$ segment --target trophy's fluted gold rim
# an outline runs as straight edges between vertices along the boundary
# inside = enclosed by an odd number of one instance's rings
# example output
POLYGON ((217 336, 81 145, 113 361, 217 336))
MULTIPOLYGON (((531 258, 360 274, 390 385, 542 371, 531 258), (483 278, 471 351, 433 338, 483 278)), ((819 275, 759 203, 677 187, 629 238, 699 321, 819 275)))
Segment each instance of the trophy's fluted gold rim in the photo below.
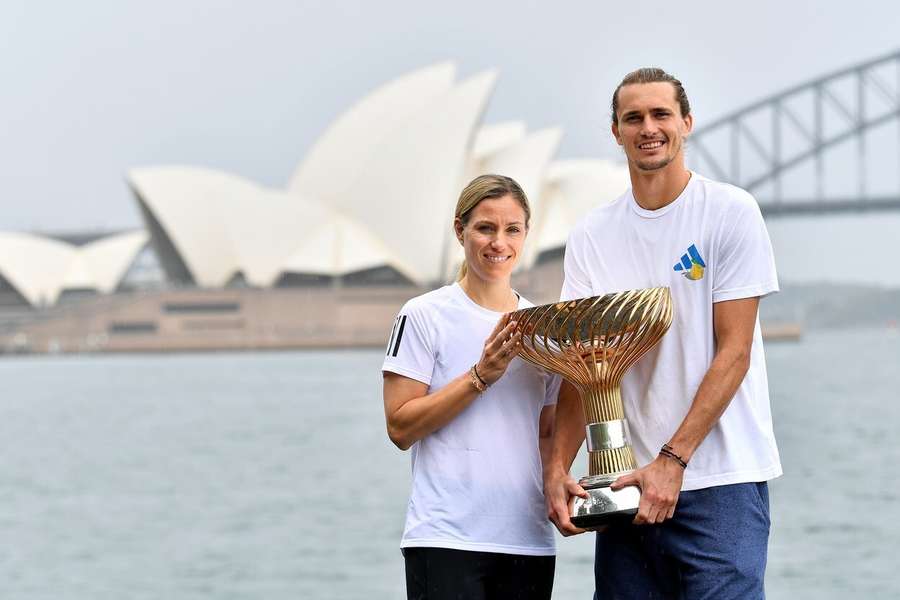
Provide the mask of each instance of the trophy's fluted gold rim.
POLYGON ((558 373, 577 386, 589 386, 595 382, 596 364, 606 365, 605 381, 610 384, 619 382, 627 369, 658 342, 671 324, 673 313, 670 290, 666 287, 655 287, 542 305, 516 311, 511 316, 522 332, 522 348, 519 355, 528 361, 558 373), (585 336, 587 343, 578 336, 571 336, 568 332, 579 332, 587 316, 589 325, 585 336), (621 326, 611 331, 610 323, 621 326))

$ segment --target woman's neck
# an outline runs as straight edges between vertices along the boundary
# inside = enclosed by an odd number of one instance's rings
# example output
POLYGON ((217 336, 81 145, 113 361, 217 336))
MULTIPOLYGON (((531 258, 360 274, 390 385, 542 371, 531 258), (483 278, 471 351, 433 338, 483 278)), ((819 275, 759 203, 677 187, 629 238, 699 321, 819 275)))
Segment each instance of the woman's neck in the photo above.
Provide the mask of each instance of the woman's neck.
POLYGON ((460 286, 470 299, 484 308, 497 312, 508 312, 518 309, 518 296, 513 292, 508 279, 500 281, 488 282, 482 280, 468 273, 459 282, 460 286))

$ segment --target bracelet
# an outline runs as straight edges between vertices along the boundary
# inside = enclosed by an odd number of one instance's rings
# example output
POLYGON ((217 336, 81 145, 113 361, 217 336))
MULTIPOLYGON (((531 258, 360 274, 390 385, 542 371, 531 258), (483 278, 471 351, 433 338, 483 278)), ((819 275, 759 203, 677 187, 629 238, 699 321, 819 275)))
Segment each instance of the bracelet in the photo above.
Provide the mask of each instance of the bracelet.
POLYGON ((474 374, 485 388, 489 387, 489 385, 480 375, 477 370, 477 363, 473 365, 472 370, 474 374))
POLYGON ((469 373, 472 385, 474 386, 478 393, 483 393, 487 389, 487 385, 481 380, 476 371, 474 365, 469 371, 469 373))
POLYGON ((659 454, 667 457, 677 462, 685 470, 687 466, 687 462, 682 459, 682 457, 678 455, 673 451, 672 447, 667 444, 663 444, 662 448, 660 449, 659 454))

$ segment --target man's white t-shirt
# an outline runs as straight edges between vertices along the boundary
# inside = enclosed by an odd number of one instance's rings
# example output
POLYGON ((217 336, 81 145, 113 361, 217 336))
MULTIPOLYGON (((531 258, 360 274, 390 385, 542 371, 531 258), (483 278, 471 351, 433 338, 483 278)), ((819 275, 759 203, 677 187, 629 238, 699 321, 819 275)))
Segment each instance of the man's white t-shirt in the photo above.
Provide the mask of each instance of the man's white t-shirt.
MULTIPOLYGON (((412 486, 401 547, 433 547, 527 555, 555 555, 554 534, 545 509, 541 462, 538 439, 539 415, 545 406, 556 402, 560 379, 514 357, 504 375, 450 422, 411 446, 412 486)), ((484 343, 503 314, 483 308, 470 299, 457 283, 409 300, 399 313, 391 333, 383 369, 427 384, 429 393, 437 391, 468 370, 480 359, 484 343)), ((519 309, 533 305, 520 297, 519 309)))
MULTIPOLYGON (((779 290, 771 243, 757 203, 747 191, 693 174, 686 188, 675 201, 653 212, 639 207, 630 188, 612 203, 592 210, 570 234, 565 253, 565 279, 561 296, 565 300, 641 288, 667 286, 672 290, 674 321, 662 341, 627 372, 622 382, 622 395, 637 463, 642 466, 652 461, 683 420, 716 352, 712 304, 723 301, 762 296, 779 290)), ((736 483, 764 481, 779 476, 782 470, 773 432, 762 338, 758 318, 753 336, 749 370, 728 407, 692 457, 686 470, 683 491, 736 483)))

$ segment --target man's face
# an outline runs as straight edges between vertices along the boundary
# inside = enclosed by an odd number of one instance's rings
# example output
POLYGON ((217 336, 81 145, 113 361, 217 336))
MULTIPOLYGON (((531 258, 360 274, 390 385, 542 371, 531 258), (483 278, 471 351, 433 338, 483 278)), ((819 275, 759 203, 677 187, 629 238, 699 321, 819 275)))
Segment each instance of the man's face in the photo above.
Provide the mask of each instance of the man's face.
POLYGON ((674 160, 682 158, 683 140, 690 133, 692 126, 692 116, 682 117, 676 97, 674 86, 667 82, 624 85, 618 92, 618 102, 617 121, 612 126, 612 131, 618 143, 622 146, 630 164, 642 171, 652 171, 664 168, 674 160))

